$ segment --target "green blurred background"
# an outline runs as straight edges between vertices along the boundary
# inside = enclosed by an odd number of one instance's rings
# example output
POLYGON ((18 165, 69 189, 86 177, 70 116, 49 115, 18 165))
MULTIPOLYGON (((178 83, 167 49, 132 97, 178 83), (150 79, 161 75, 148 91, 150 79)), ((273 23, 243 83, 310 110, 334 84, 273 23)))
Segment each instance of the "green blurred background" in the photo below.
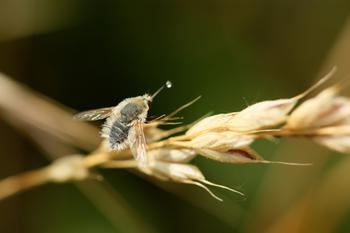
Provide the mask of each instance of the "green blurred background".
MULTIPOLYGON (((172 89, 164 91, 153 104, 150 115, 158 115, 169 112, 199 95, 203 96, 201 100, 182 113, 186 122, 190 122, 211 111, 215 113, 237 111, 255 102, 267 99, 290 97, 304 90, 329 67, 327 63, 328 56, 344 29, 350 9, 350 2, 345 0, 304 1, 284 0, 249 1, 219 0, 186 1, 88 0, 0 0, 0 70, 35 90, 77 110, 83 110, 114 105, 124 98, 154 91, 168 79, 174 84, 172 89)), ((201 168, 208 180, 239 189, 246 194, 245 199, 221 190, 214 191, 225 200, 220 203, 198 188, 185 185, 164 184, 163 188, 124 170, 101 171, 110 185, 107 189, 120 197, 113 201, 122 202, 125 209, 115 209, 121 221, 110 222, 74 185, 47 185, 15 196, 0 203, 0 233, 58 233, 83 232, 87 233, 136 232, 260 232, 274 224, 278 217, 286 213, 310 187, 317 186, 321 177, 327 176, 327 171, 344 159, 345 155, 333 154, 330 158, 328 151, 303 140, 283 140, 276 142, 257 142, 254 147, 266 159, 314 163, 314 168, 288 167, 281 165, 230 165, 198 158, 193 162, 201 168)), ((1 161, 0 166, 0 178, 49 164, 45 154, 23 135, 0 120, 1 161)), ((344 215, 330 232, 348 232, 350 228, 350 212, 346 210, 344 215)))

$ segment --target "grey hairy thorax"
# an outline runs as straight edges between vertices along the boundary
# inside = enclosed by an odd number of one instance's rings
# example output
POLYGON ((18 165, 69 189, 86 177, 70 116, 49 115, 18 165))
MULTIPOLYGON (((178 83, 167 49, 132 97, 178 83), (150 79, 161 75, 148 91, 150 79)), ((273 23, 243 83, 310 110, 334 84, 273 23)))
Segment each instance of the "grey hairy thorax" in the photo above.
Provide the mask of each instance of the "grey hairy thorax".
POLYGON ((124 106, 122 110, 120 111, 121 115, 121 122, 128 124, 129 123, 134 120, 138 117, 138 115, 142 113, 142 111, 141 107, 136 104, 132 103, 128 103, 128 104, 124 106))

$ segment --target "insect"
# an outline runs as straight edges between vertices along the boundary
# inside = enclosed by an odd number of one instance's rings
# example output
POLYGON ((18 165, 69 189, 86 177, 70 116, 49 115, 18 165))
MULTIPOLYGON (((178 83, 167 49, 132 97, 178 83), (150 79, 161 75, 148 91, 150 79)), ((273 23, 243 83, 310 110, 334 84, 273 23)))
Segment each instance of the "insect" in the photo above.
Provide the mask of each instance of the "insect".
POLYGON ((102 137, 107 139, 110 149, 119 151, 125 149, 130 148, 133 155, 140 165, 147 165, 148 159, 146 149, 146 141, 143 129, 143 125, 146 121, 150 103, 151 103, 156 95, 165 87, 169 88, 173 85, 169 80, 164 85, 157 90, 153 95, 145 94, 141 96, 128 98, 120 102, 117 106, 97 109, 81 112, 75 115, 74 118, 79 120, 94 121, 106 119, 106 120, 102 127, 101 134, 102 137))

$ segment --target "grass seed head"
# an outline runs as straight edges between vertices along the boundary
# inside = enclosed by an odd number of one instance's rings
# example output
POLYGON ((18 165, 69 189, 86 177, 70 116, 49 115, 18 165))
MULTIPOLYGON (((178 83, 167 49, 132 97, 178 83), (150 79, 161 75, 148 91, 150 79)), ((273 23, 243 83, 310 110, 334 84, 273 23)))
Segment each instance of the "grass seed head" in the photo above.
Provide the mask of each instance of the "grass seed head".
MULTIPOLYGON (((196 185, 196 186, 200 187, 209 193, 211 196, 220 201, 223 200, 213 193, 207 186, 212 186, 217 187, 231 191, 239 194, 244 196, 244 194, 238 191, 222 185, 213 183, 205 179, 204 175, 202 173, 199 168, 193 165, 187 164, 172 163, 157 161, 153 161, 146 170, 141 170, 148 174, 162 180, 166 180, 175 182, 179 183, 196 185)), ((143 169, 145 168, 140 168, 143 169)))
POLYGON ((283 123, 287 120, 288 114, 296 104, 298 100, 295 98, 291 98, 289 99, 284 99, 265 101, 254 104, 248 107, 237 114, 236 114, 234 118, 229 121, 229 124, 232 128, 232 130, 240 132, 258 130, 273 127, 283 123))
POLYGON ((200 180, 205 179, 203 175, 199 169, 196 166, 188 164, 173 163, 157 161, 152 161, 154 162, 150 165, 150 169, 151 169, 153 173, 162 175, 173 181, 182 183, 187 180, 200 180))
POLYGON ((213 160, 219 161, 225 163, 234 163, 232 164, 241 163, 254 163, 258 161, 263 159, 252 149, 248 147, 244 147, 246 148, 240 148, 232 149, 225 151, 216 151, 216 150, 201 148, 203 149, 197 149, 196 151, 203 156, 213 160))
POLYGON ((337 92, 334 88, 328 88, 320 93, 315 97, 305 101, 297 108, 292 112, 287 121, 285 128, 292 129, 305 129, 318 128, 325 125, 325 121, 327 125, 328 124, 334 121, 335 117, 338 119, 338 115, 339 111, 337 109, 336 105, 338 105, 335 100, 336 100, 337 92))
POLYGON ((191 140, 189 143, 192 148, 199 149, 210 149, 220 151, 226 151, 239 148, 246 147, 252 143, 254 139, 248 135, 244 135, 237 133, 229 131, 226 131, 222 132, 209 132, 199 135, 191 140))
POLYGON ((54 182, 63 183, 61 182, 75 181, 87 179, 90 174, 88 169, 84 165, 83 161, 83 157, 78 155, 70 155, 72 156, 67 156, 60 158, 55 161, 47 168, 47 172, 50 179, 54 182))
POLYGON ((206 117, 198 122, 189 129, 186 133, 186 135, 194 135, 209 131, 223 131, 228 130, 227 125, 228 121, 229 123, 237 113, 228 113, 226 114, 219 114, 207 117, 206 117))
POLYGON ((159 161, 167 162, 180 163, 187 163, 191 161, 196 155, 196 151, 189 149, 173 149, 162 148, 158 149, 150 150, 148 153, 150 157, 155 159, 159 161))

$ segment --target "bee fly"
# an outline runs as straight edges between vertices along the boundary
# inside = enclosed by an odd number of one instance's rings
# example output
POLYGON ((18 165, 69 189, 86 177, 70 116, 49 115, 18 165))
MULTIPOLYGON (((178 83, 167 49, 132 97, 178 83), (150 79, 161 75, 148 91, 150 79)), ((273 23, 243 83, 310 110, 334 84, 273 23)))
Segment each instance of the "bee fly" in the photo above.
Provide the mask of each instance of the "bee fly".
POLYGON ((125 99, 116 106, 86 111, 77 114, 73 117, 78 120, 95 121, 105 119, 106 120, 102 127, 101 136, 107 139, 109 146, 111 150, 121 150, 129 148, 137 161, 142 165, 147 164, 148 160, 146 149, 146 141, 143 129, 143 125, 146 121, 150 103, 151 103, 156 95, 165 87, 169 88, 173 85, 168 80, 164 85, 157 90, 153 95, 145 94, 144 95, 125 99))

